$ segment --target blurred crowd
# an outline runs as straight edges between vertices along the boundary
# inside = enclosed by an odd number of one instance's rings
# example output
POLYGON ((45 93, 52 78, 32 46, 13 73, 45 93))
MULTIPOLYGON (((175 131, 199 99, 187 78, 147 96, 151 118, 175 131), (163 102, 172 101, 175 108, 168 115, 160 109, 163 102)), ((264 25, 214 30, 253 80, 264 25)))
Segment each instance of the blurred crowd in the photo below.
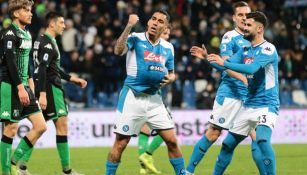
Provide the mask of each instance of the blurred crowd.
MULTIPOLYGON (((113 48, 117 39, 123 30, 127 22, 129 14, 136 13, 141 19, 133 31, 140 32, 146 30, 146 23, 156 9, 164 9, 170 13, 172 26, 170 40, 175 49, 175 69, 177 80, 173 85, 165 90, 166 103, 170 106, 178 108, 195 108, 200 109, 211 108, 220 79, 220 73, 211 68, 208 64, 190 55, 189 50, 191 46, 205 44, 210 53, 218 53, 222 35, 233 28, 232 17, 232 6, 233 0, 224 0, 218 1, 210 0, 93 0, 35 0, 32 23, 29 28, 33 38, 44 31, 43 24, 45 14, 50 11, 57 11, 63 13, 66 19, 66 28, 62 36, 56 39, 61 49, 61 64, 64 70, 72 74, 76 74, 88 80, 88 87, 83 90, 68 83, 64 83, 66 94, 72 108, 115 108, 118 96, 125 77, 125 58, 113 55, 113 48)), ((279 72, 282 107, 303 107, 307 105, 306 97, 307 91, 307 5, 306 1, 290 0, 273 0, 269 1, 259 0, 247 0, 252 10, 262 10, 268 17, 270 24, 265 33, 266 39, 277 47, 280 58, 279 72)), ((11 21, 7 12, 7 1, 1 1, 1 7, 0 21, 2 29, 9 25, 11 21)))

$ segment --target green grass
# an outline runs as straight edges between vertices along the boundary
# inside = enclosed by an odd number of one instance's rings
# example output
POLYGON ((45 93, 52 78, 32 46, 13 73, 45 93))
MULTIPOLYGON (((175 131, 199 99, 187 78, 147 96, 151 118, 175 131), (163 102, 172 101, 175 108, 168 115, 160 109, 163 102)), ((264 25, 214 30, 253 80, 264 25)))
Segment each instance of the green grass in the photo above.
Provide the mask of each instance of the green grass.
MULTIPOLYGON (((277 175, 307 175, 307 145, 298 144, 296 145, 274 145, 277 158, 277 175)), ((71 150, 72 167, 78 171, 88 175, 103 175, 105 172, 105 163, 108 152, 111 148, 75 148, 71 150)), ((60 164, 56 149, 35 149, 29 164, 29 170, 35 175, 60 175, 60 164)), ((250 145, 240 145, 237 149, 233 160, 226 172, 225 175, 254 175, 258 174, 254 163, 251 156, 250 145)), ((122 161, 116 175, 135 175, 139 174, 139 165, 137 157, 137 147, 128 147, 122 157, 122 161)), ((220 149, 220 146, 213 146, 208 152, 203 160, 199 165, 196 171, 196 175, 207 175, 212 174, 212 172, 217 155, 220 149)), ((163 171, 163 175, 174 175, 173 169, 170 164, 167 155, 166 147, 163 146, 156 151, 154 155, 156 167, 163 171)), ((182 148, 186 163, 187 164, 190 155, 192 151, 193 147, 189 146, 184 146, 182 148)))

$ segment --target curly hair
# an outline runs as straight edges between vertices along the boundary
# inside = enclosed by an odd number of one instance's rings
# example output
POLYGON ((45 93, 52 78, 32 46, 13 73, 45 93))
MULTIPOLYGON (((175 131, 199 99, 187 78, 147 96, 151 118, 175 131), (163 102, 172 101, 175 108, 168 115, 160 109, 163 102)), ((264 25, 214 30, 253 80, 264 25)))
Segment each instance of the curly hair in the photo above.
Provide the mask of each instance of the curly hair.
POLYGON ((17 10, 28 7, 29 6, 33 6, 34 3, 33 0, 9 0, 8 5, 8 11, 11 15, 12 18, 14 18, 14 17, 13 13, 17 10))

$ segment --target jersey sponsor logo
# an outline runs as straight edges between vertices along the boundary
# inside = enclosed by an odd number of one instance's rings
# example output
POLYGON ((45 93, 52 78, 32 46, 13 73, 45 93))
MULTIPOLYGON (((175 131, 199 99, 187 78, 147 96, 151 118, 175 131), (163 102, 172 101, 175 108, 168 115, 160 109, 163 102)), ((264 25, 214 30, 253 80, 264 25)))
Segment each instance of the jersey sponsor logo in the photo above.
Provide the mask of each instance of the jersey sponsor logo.
POLYGON ((165 72, 165 71, 164 67, 160 66, 153 65, 149 65, 148 68, 149 71, 156 71, 165 72))
POLYGON ((32 48, 36 49, 39 49, 40 42, 36 41, 34 43, 34 47, 32 48))
POLYGON ((161 55, 157 55, 152 52, 148 51, 144 51, 144 60, 146 61, 150 61, 162 63, 165 63, 165 58, 161 55))
POLYGON ((12 30, 10 30, 4 35, 9 36, 15 36, 15 35, 12 30))
POLYGON ((7 111, 5 111, 0 115, 4 117, 9 117, 10 115, 11 114, 7 111))
POLYGON ((7 49, 12 49, 12 41, 8 41, 7 44, 7 49))
POLYGON ((31 49, 32 47, 32 41, 30 40, 22 40, 22 42, 19 48, 26 49, 31 49))
POLYGON ((48 61, 49 56, 46 52, 43 57, 43 61, 48 61))
POLYGON ((251 64, 254 60, 254 58, 244 58, 244 64, 251 64))
POLYGON ((52 45, 49 43, 45 45, 44 48, 51 49, 52 51, 52 45))

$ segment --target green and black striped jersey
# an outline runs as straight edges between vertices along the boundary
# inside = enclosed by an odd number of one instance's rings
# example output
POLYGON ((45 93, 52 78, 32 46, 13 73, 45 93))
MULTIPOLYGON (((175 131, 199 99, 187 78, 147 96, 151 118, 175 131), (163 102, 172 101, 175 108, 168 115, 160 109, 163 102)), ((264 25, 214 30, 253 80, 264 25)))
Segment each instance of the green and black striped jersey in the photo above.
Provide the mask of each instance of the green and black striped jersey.
POLYGON ((32 39, 31 35, 28 30, 23 30, 14 23, 7 28, 1 33, 1 39, 0 46, 3 50, 2 57, 2 81, 10 83, 16 86, 21 83, 26 86, 28 85, 28 80, 30 76, 29 69, 29 56, 32 46, 32 39))

